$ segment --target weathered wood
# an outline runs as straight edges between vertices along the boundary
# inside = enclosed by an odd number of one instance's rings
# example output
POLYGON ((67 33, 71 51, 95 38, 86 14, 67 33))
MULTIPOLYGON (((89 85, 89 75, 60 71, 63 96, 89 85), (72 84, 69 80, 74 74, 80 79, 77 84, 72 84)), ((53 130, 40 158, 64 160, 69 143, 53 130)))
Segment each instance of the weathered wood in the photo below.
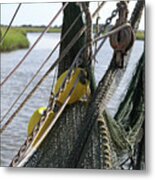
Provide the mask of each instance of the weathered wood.
MULTIPOLYGON (((84 33, 70 50, 64 58, 59 64, 58 71, 58 77, 66 70, 69 68, 78 52, 84 44, 85 40, 84 33)), ((80 7, 73 2, 70 2, 64 11, 63 22, 61 35, 61 39, 63 37, 65 33, 77 17, 81 12, 80 7)), ((73 38, 76 34, 84 25, 82 18, 82 14, 81 16, 70 32, 63 41, 60 46, 60 55, 62 52, 69 43, 73 38)))
MULTIPOLYGON (((68 167, 67 163, 70 156, 69 154, 71 153, 75 143, 79 137, 80 130, 81 128, 84 124, 84 118, 86 110, 87 104, 83 102, 84 103, 80 102, 76 104, 71 106, 67 107, 47 137, 37 151, 25 166, 28 167, 68 167)), ((59 65, 58 72, 58 77, 67 69, 69 68, 73 61, 77 53, 81 48, 84 44, 84 36, 82 36, 75 44, 64 58, 59 65)), ((64 15, 63 22, 61 37, 62 37, 73 22, 76 18, 81 12, 80 8, 75 4, 77 3, 70 3, 64 11, 64 15)), ((80 18, 69 34, 64 40, 61 44, 60 51, 60 55, 63 50, 68 44, 72 39, 77 32, 78 31, 79 31, 84 24, 83 23, 82 17, 80 17, 80 18)))

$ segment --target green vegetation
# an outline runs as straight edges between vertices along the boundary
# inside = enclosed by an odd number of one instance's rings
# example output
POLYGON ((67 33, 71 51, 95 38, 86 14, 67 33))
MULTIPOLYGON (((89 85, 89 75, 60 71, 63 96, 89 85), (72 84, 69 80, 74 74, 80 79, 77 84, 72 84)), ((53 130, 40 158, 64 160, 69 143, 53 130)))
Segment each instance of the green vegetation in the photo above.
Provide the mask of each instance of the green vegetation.
MULTIPOLYGON (((13 27, 10 29, 9 30, 2 45, 0 45, 0 52, 8 52, 14 50, 26 48, 30 47, 29 46, 29 42, 26 35, 27 35, 28 32, 35 33, 37 32, 40 33, 44 31, 45 27, 40 27, 24 26, 26 27, 20 26, 22 27, 13 27)), ((48 33, 59 33, 61 32, 61 28, 55 27, 54 28, 50 28, 48 31, 48 33)), ((3 26, 4 27, 1 27, 1 35, 2 37, 6 30, 6 29, 7 28, 3 26)))
MULTIPOLYGON (((34 31, 34 33, 38 32, 42 32, 43 31, 45 27, 35 27, 31 26, 33 27, 20 27, 21 30, 25 30, 24 31, 33 33, 34 31)), ((48 31, 48 33, 60 33, 61 32, 61 28, 59 27, 53 27, 55 28, 50 28, 48 31)), ((138 31, 136 34, 136 39, 139 40, 144 40, 144 31, 138 31)))
POLYGON ((144 31, 138 31, 136 34, 136 39, 139 40, 144 40, 145 38, 145 36, 144 31))
MULTIPOLYGON (((8 32, 4 41, 3 45, 0 46, 0 52, 10 51, 18 49, 27 48, 29 47, 29 42, 26 36, 26 35, 28 32, 35 33, 37 32, 40 33, 44 31, 45 27, 40 26, 42 27, 36 26, 37 27, 29 26, 23 26, 19 27, 12 27, 8 32)), ((136 34, 136 39, 139 40, 144 40, 145 37, 144 32, 145 31, 138 31, 136 34)), ((48 31, 48 33, 60 33, 61 31, 61 27, 53 27, 55 28, 50 28, 48 31)), ((2 37, 5 31, 6 31, 6 27, 1 27, 2 37)))
MULTIPOLYGON (((44 31, 45 27, 20 27, 18 28, 26 32, 36 33, 39 32, 37 33, 41 32, 40 33, 44 31)), ((60 33, 61 32, 61 28, 50 28, 48 31, 48 33, 60 33)))
MULTIPOLYGON (((18 28, 11 28, 8 32, 6 36, 2 45, 0 45, 0 52, 4 52, 9 51, 20 49, 27 48, 29 47, 29 42, 26 36, 26 31, 22 30, 18 28)), ((2 27, 1 30, 2 35, 0 36, 3 36, 4 32, 5 34, 6 28, 4 27, 2 27)))

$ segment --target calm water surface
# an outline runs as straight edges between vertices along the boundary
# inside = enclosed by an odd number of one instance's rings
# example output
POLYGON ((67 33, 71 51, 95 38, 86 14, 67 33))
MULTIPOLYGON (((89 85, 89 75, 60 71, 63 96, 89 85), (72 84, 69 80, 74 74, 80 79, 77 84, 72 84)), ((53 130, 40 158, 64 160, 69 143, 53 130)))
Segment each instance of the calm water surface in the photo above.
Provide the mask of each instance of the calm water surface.
MULTIPOLYGON (((15 155, 26 138, 28 122, 31 116, 36 109, 43 106, 47 106, 49 96, 51 88, 54 72, 51 73, 51 74, 38 90, 35 94, 18 115, 14 120, 8 127, 1 136, 1 166, 8 166, 10 162, 14 155, 15 155)), ((27 59, 20 67, 12 77, 12 78, 8 80, 6 84, 2 87, 1 92, 1 117, 3 117, 11 105, 17 97, 24 87, 35 73, 44 60, 55 46, 60 38, 60 33, 53 33, 51 34, 46 34, 43 38, 35 48, 30 54, 27 59)), ((144 48, 144 45, 142 41, 136 41, 131 56, 128 67, 123 78, 112 99, 108 106, 110 111, 113 115, 117 109, 120 102, 123 98, 125 94, 128 84, 133 74, 138 60, 144 48)), ((21 59, 27 51, 28 50, 19 50, 8 53, 1 53, 1 79, 3 80, 6 76, 12 69, 21 59)), ((112 50, 107 40, 106 42, 100 51, 97 56, 97 61, 95 73, 96 78, 97 82, 101 79, 107 68, 110 62, 112 55, 112 50)), ((22 101, 42 76, 56 59, 59 53, 59 49, 52 55, 49 61, 41 71, 36 79, 32 84, 20 101, 19 101, 9 115, 10 116, 15 109, 19 106, 22 101)), ((29 40, 32 46, 33 43, 40 34, 38 33, 29 33, 28 36, 29 40)), ((8 117, 7 116, 2 125, 6 121, 8 117)))

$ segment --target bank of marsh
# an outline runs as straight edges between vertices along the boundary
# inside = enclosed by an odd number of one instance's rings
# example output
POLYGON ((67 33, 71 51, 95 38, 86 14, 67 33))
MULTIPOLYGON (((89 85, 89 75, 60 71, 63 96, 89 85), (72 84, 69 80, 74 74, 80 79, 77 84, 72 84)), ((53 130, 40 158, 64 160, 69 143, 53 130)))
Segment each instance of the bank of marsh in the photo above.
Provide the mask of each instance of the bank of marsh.
MULTIPOLYGON (((26 31, 16 28, 11 28, 6 35, 4 40, 2 44, 1 46, 0 44, 0 52, 6 52, 19 49, 28 48, 29 46, 29 42, 27 38, 27 34, 26 31)), ((1 36, 2 38, 4 34, 6 30, 6 29, 7 28, 3 27, 1 29, 1 36)))

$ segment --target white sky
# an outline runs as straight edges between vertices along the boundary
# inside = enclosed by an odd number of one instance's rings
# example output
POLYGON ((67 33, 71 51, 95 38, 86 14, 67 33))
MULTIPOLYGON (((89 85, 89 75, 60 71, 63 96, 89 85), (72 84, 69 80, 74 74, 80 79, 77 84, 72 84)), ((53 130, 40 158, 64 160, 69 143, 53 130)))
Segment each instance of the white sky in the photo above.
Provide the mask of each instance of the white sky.
MULTIPOLYGON (((61 3, 24 3, 19 10, 19 11, 13 23, 13 25, 21 25, 25 24, 38 25, 47 25, 52 18, 56 13, 58 10, 62 5, 61 3)), ((14 13, 18 5, 19 4, 13 3, 15 4, 1 4, 1 24, 9 25, 10 20, 14 13)), ((104 23, 106 18, 110 16, 111 12, 115 9, 117 1, 109 1, 111 2, 107 2, 100 12, 99 14, 101 18, 99 22, 100 23, 104 23)), ((62 23, 62 13, 55 21, 52 26, 57 25, 61 25, 62 23)), ((90 5, 91 12, 95 12, 94 11, 97 7, 97 2, 91 2, 90 5)), ((129 4, 129 11, 132 12, 132 10, 136 2, 137 1, 131 1, 129 4)), ((140 24, 140 28, 138 29, 144 29, 144 13, 143 11, 143 16, 140 24)), ((129 16, 130 18, 130 13, 129 16)), ((95 18, 94 21, 95 23, 95 18)))

